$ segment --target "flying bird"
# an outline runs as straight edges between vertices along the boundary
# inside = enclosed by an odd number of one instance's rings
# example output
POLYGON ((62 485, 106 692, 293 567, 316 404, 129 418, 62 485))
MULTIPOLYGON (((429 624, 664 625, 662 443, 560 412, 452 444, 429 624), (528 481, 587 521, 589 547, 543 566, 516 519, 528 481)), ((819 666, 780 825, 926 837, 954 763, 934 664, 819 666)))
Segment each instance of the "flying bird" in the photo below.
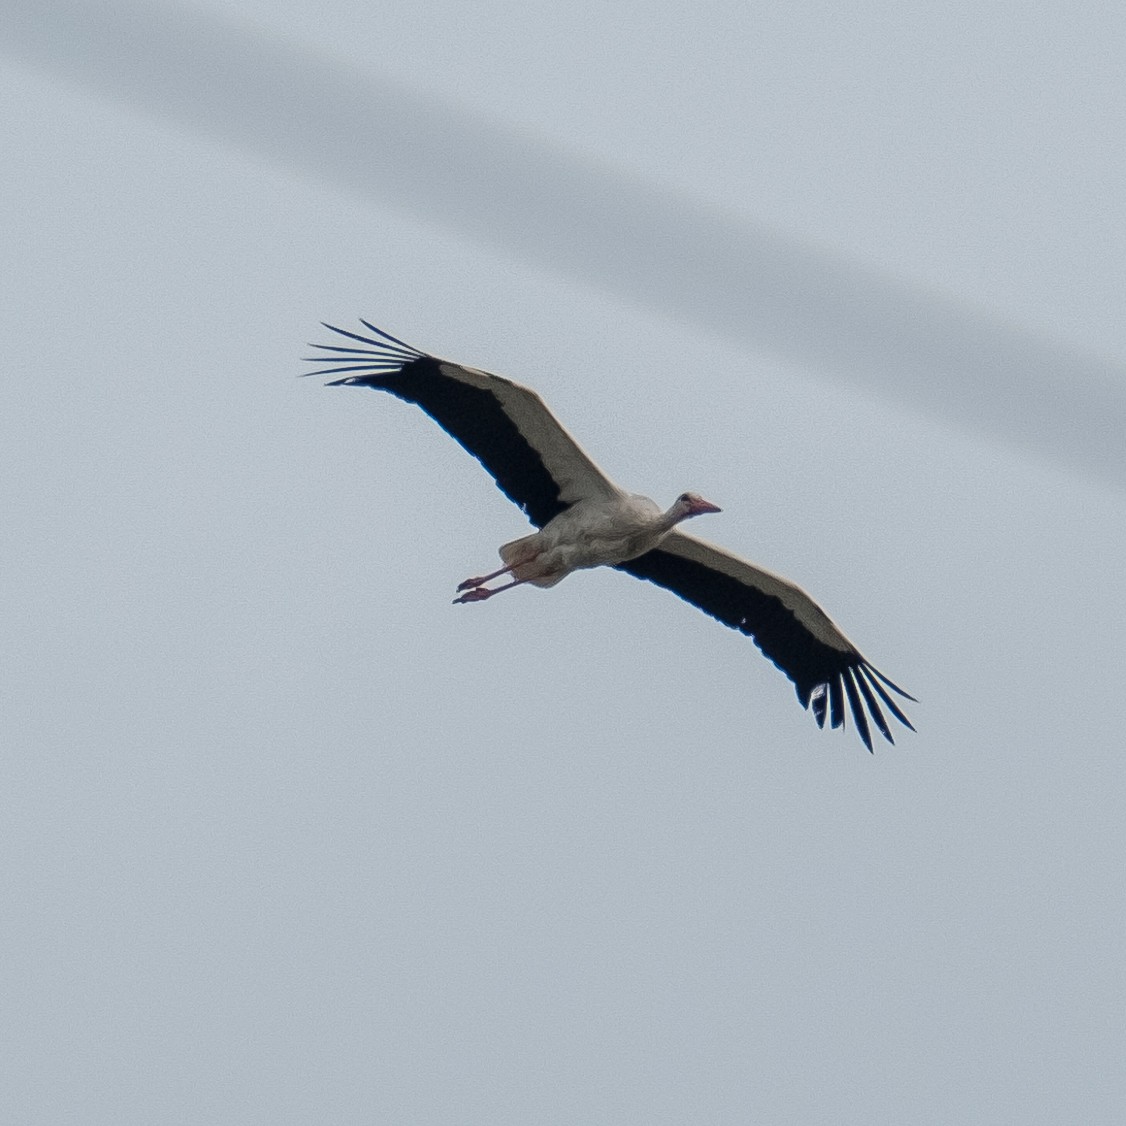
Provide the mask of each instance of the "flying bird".
POLYGON ((819 726, 844 727, 846 697, 857 731, 870 752, 872 748, 869 718, 890 743, 894 742, 880 703, 908 729, 915 729, 890 693, 914 702, 914 698, 873 667, 807 593, 788 580, 681 531, 680 523, 721 509, 693 492, 682 493, 666 511, 647 498, 628 493, 609 480, 564 428, 534 391, 497 375, 427 355, 361 319, 370 336, 323 325, 354 345, 312 344, 323 354, 305 359, 326 366, 306 374, 341 376, 327 384, 374 388, 419 406, 485 467, 503 493, 519 507, 538 530, 499 548, 502 568, 460 583, 455 604, 473 603, 525 584, 549 588, 575 570, 607 565, 665 588, 747 637, 794 683, 799 702, 812 712, 819 726), (503 577, 503 586, 485 585, 503 577))

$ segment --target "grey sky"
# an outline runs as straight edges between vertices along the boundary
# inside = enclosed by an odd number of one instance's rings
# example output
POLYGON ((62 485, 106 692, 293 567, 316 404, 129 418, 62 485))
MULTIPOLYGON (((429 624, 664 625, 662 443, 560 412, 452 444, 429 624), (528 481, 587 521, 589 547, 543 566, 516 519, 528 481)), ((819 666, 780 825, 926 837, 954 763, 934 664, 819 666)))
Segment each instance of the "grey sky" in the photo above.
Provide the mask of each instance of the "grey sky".
POLYGON ((890 276, 849 256, 776 232, 707 201, 683 195, 447 101, 426 97, 372 71, 342 66, 331 56, 199 10, 138 3, 93 7, 75 0, 10 5, 4 42, 10 55, 295 170, 315 172, 380 204, 390 204, 500 246, 546 268, 771 352, 1055 459, 1090 470, 1121 489, 1126 483, 1120 436, 1126 431, 1126 367, 945 294, 890 276))
MULTIPOLYGON (((0 849, 3 896, 0 1102, 18 1122, 429 1123, 1118 1123, 1124 1114, 1122 638, 1125 505, 1112 443, 1126 333, 1120 313, 1123 251, 1120 87, 1109 65, 1125 18, 1118 9, 860 6, 843 28, 830 7, 519 5, 247 3, 237 9, 250 33, 217 32, 211 60, 281 35, 303 62, 256 134, 252 106, 268 70, 233 88, 229 71, 190 75, 197 93, 173 115, 148 104, 173 56, 152 49, 153 22, 111 13, 152 68, 130 101, 105 88, 51 4, 40 8, 38 47, 9 34, 0 91, 6 243, 0 493, 5 519, 0 849), (524 528, 519 514, 429 421, 392 400, 291 378, 318 322, 359 315, 423 347, 533 383, 616 480, 663 500, 694 487, 725 508, 701 533, 804 583, 878 665, 920 697, 918 731, 870 758, 854 735, 819 733, 783 678, 746 642, 647 585, 601 573, 474 607, 450 607, 454 586, 524 528), (692 223, 739 220, 690 294, 603 253, 588 276, 554 235, 522 243, 510 234, 528 200, 453 190, 410 209, 392 201, 372 123, 348 166, 341 131, 323 139, 327 176, 307 154, 318 114, 342 93, 383 88, 403 107, 452 104, 451 145, 496 121, 492 153, 506 170, 528 153, 527 193, 542 192, 550 153, 583 153, 588 164, 558 166, 569 184, 657 184, 645 214, 667 233, 684 198, 701 201, 692 223), (943 347, 1025 349, 1030 378, 1004 412, 990 389, 976 422, 945 398, 891 393, 879 324, 930 291, 948 296, 923 310, 943 347), (741 328, 718 298, 753 287, 739 249, 749 239, 799 266, 807 309, 762 292, 741 328), (823 313, 831 263, 872 282, 855 316, 823 313), (1073 401, 1054 380, 1084 355, 1110 356, 1102 375, 1077 366, 1073 401), (767 301, 793 337, 769 339, 767 301)), ((909 334, 920 363, 938 353, 909 334)))

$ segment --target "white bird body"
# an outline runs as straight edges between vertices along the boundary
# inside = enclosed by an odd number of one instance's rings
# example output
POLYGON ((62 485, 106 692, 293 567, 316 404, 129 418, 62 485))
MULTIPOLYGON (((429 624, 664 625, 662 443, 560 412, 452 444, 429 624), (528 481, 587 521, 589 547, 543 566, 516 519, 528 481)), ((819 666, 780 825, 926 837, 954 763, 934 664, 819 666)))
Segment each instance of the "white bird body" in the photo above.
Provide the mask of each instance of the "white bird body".
POLYGON ((676 507, 663 511, 648 497, 622 493, 616 498, 580 501, 553 518, 541 530, 501 546, 499 554, 515 578, 542 587, 553 586, 575 570, 618 564, 636 558, 659 544, 682 517, 676 507))
POLYGON ((879 702, 907 727, 914 728, 887 690, 914 699, 872 666, 809 595, 792 582, 677 529, 683 520, 721 510, 694 493, 684 493, 665 511, 647 497, 627 493, 607 478, 533 391, 504 378, 422 353, 364 321, 372 337, 325 327, 364 346, 313 345, 332 354, 330 367, 312 374, 342 375, 330 385, 369 386, 418 405, 483 465, 501 489, 539 529, 499 548, 503 568, 459 584, 457 603, 478 602, 523 584, 551 587, 576 570, 608 565, 666 588, 728 626, 752 638, 765 655, 793 681, 800 703, 812 709, 819 726, 843 727, 846 698, 861 739, 871 751, 870 719, 889 742, 894 741, 879 702), (505 574, 511 581, 493 589, 485 585, 505 574))

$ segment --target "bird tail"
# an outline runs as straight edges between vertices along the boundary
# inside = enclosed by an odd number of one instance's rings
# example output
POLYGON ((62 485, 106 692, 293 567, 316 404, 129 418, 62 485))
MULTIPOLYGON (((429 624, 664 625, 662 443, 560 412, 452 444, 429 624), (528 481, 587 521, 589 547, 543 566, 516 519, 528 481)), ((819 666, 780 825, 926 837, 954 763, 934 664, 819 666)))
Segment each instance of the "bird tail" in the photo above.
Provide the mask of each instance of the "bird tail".
POLYGON ((499 550, 500 557, 506 566, 510 568, 514 578, 528 582, 539 587, 552 587, 564 578, 567 572, 542 573, 538 564, 539 551, 538 532, 529 535, 502 545, 499 550))
MULTIPOLYGON (((499 549, 499 555, 502 561, 507 567, 516 568, 531 561, 538 553, 535 549, 536 534, 529 535, 502 545, 499 549)), ((515 577, 525 577, 518 574, 515 577)))
POLYGON ((501 563, 512 569, 512 573, 518 579, 531 579, 530 569, 528 565, 539 554, 536 550, 536 537, 535 533, 529 536, 522 536, 518 539, 513 539, 511 543, 505 544, 500 548, 501 563))

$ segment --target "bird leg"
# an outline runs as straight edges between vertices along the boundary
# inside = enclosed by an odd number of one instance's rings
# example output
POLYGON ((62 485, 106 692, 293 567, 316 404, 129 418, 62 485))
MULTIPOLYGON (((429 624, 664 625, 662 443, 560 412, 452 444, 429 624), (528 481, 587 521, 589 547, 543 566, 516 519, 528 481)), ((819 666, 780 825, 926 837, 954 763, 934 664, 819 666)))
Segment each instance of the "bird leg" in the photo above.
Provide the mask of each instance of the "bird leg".
POLYGON ((511 572, 513 565, 508 565, 494 572, 481 577, 468 579, 459 584, 457 588, 458 592, 480 587, 489 581, 507 573, 511 572))
POLYGON ((453 600, 453 604, 458 604, 482 601, 496 594, 523 584, 530 580, 524 579, 518 579, 498 588, 488 589, 482 586, 474 586, 459 597, 453 600))

